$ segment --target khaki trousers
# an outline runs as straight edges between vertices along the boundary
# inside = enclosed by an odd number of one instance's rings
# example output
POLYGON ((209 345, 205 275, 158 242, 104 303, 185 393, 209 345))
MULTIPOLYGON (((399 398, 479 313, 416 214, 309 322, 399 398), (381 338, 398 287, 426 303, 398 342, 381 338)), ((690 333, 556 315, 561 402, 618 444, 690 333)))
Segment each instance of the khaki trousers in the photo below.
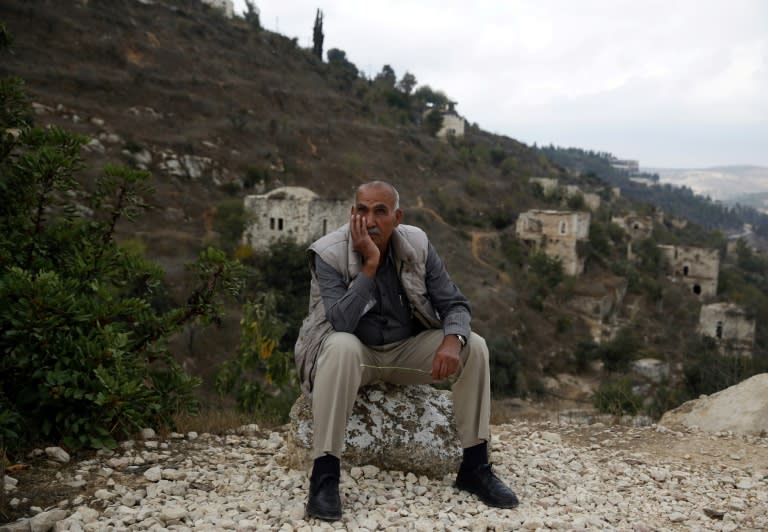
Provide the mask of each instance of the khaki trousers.
MULTIPOLYGON (((314 428, 313 460, 327 453, 341 458, 345 437, 347 421, 351 414, 358 390, 362 386, 378 381, 407 385, 432 383, 431 371, 434 354, 444 337, 442 329, 432 329, 402 341, 382 346, 371 347, 363 344, 353 334, 337 332, 331 333, 322 344, 314 383, 312 404, 314 428), (404 367, 422 370, 426 373, 396 369, 404 367)), ((463 449, 489 440, 490 394, 489 356, 485 339, 473 332, 459 355, 462 363, 452 386, 454 409, 457 430, 463 449)))

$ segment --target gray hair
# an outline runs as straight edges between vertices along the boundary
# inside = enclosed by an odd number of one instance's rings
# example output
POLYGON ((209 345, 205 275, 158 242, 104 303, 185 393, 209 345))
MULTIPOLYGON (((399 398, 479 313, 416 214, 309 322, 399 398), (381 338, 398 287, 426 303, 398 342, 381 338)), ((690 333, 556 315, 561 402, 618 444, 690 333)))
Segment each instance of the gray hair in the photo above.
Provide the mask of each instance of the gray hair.
POLYGON ((390 189, 394 196, 395 202, 394 208, 399 210, 400 206, 400 200, 399 193, 395 187, 391 184, 387 182, 379 180, 375 180, 361 185, 356 189, 355 195, 353 199, 353 206, 356 202, 357 193, 362 189, 368 187, 382 187, 390 189))

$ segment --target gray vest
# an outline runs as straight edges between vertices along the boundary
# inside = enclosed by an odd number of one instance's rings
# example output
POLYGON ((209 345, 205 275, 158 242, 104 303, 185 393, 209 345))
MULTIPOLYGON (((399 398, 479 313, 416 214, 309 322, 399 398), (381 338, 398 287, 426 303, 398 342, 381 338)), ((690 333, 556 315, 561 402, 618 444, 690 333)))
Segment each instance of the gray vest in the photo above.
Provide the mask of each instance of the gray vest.
MULTIPOLYGON (((310 398, 316 370, 316 365, 322 342, 333 330, 325 315, 325 310, 318 286, 315 269, 315 254, 339 272, 347 285, 361 272, 361 256, 353 250, 348 223, 335 231, 319 239, 310 246, 308 253, 311 275, 311 282, 308 315, 303 322, 295 347, 295 360, 302 389, 306 396, 310 398)), ((428 239, 425 233, 417 227, 401 224, 393 231, 390 242, 392 246, 393 255, 403 288, 415 316, 428 328, 441 328, 442 324, 429 300, 426 285, 426 263, 428 252, 428 239)))

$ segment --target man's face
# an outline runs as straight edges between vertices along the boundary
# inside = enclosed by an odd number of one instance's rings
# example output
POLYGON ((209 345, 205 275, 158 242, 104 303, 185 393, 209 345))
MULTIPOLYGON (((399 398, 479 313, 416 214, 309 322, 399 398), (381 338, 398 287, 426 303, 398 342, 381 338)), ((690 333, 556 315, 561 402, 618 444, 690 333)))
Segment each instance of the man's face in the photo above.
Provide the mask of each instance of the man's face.
POLYGON ((357 214, 365 217, 368 232, 374 242, 381 251, 385 250, 394 228, 398 226, 402 217, 402 211, 395 208, 395 198, 393 192, 387 186, 366 186, 357 191, 355 204, 352 208, 352 214, 357 214))

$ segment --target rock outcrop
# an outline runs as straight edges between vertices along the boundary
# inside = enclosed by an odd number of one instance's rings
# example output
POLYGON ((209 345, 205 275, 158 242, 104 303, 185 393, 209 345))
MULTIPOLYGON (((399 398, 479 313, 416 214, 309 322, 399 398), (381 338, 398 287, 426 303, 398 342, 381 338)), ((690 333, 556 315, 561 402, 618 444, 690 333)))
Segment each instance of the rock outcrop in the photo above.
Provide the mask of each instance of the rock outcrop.
POLYGON ((768 372, 754 376, 738 384, 709 396, 705 396, 685 403, 679 407, 664 414, 659 424, 670 427, 683 426, 687 428, 695 428, 708 432, 730 431, 736 434, 748 434, 763 435, 768 434, 768 372))
MULTIPOLYGON (((380 384, 361 388, 348 424, 342 463, 345 467, 373 465, 386 470, 412 471, 416 474, 438 477, 457 470, 461 457, 461 446, 455 426, 450 392, 438 390, 428 385, 412 386, 399 386, 380 384)), ((305 468, 309 466, 312 445, 313 425, 311 407, 303 396, 296 401, 291 411, 291 428, 287 442, 294 448, 288 454, 294 467, 305 468)))

